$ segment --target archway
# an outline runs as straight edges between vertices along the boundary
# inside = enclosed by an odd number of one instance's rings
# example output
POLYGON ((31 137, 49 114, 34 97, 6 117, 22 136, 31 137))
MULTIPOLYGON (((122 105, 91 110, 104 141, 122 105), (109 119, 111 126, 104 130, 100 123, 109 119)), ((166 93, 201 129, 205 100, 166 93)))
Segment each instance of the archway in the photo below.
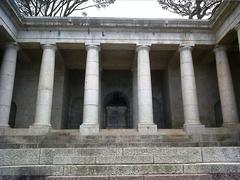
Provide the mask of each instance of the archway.
POLYGON ((130 110, 129 109, 129 103, 128 99, 123 93, 119 92, 113 92, 106 96, 105 100, 104 101, 104 117, 103 128, 112 129, 131 128, 131 126, 129 114, 130 110))
POLYGON ((71 104, 71 106, 68 120, 67 124, 67 128, 70 129, 79 129, 79 126, 82 124, 83 120, 83 98, 81 97, 76 97, 78 98, 74 98, 71 104))

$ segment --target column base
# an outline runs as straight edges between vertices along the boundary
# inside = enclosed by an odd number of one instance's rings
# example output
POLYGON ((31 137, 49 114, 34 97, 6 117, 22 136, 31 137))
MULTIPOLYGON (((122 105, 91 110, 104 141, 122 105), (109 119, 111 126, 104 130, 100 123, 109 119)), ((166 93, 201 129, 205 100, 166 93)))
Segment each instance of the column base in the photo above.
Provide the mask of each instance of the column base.
POLYGON ((152 135, 157 134, 157 125, 153 124, 138 124, 138 130, 139 134, 144 135, 152 135))
POLYGON ((29 127, 29 134, 32 135, 45 135, 49 133, 51 128, 51 126, 43 125, 34 125, 33 123, 33 125, 29 127))
POLYGON ((201 124, 184 124, 184 129, 187 133, 188 134, 204 134, 205 130, 205 126, 201 124))
POLYGON ((97 135, 99 132, 99 125, 97 124, 83 124, 81 125, 80 126, 80 135, 86 136, 93 135, 97 135))

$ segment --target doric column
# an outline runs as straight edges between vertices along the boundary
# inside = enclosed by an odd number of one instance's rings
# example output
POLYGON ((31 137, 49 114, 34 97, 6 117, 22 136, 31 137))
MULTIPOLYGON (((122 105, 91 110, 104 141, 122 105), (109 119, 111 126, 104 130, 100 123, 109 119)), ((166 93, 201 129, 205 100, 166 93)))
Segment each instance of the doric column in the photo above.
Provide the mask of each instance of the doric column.
POLYGON ((90 135, 97 134, 99 131, 99 53, 100 49, 99 46, 95 45, 88 45, 86 49, 87 49, 87 55, 86 66, 85 77, 84 98, 83 124, 80 127, 80 134, 83 135, 90 135))
POLYGON ((13 43, 12 44, 8 44, 6 47, 5 54, 4 54, 1 66, 0 73, 0 128, 9 127, 8 123, 9 119, 10 112, 11 106, 12 98, 14 83, 16 67, 17 57, 17 52, 19 48, 17 44, 13 43))
POLYGON ((43 50, 40 72, 39 80, 37 97, 36 108, 34 123, 31 127, 36 129, 37 128, 47 130, 51 127, 51 113, 52 107, 53 89, 54 81, 55 61, 55 57, 56 45, 46 44, 42 46, 43 50))
POLYGON ((237 123, 238 123, 238 115, 236 102, 233 85, 230 69, 227 55, 226 51, 226 47, 220 46, 214 49, 215 54, 216 58, 216 65, 217 71, 218 83, 220 94, 221 105, 223 117, 223 125, 226 126, 233 125, 237 123))
POLYGON ((181 76, 182 96, 183 101, 184 117, 184 127, 187 132, 191 134, 192 133, 201 133, 204 126, 200 124, 199 110, 197 97, 197 93, 196 86, 194 70, 192 57, 191 46, 186 45, 184 46, 180 46, 179 50, 180 52, 180 64, 181 76))
POLYGON ((153 134, 157 133, 157 127, 153 122, 153 112, 152 95, 151 78, 150 59, 149 54, 150 48, 147 46, 142 45, 137 47, 137 54, 138 52, 137 61, 137 80, 138 98, 138 102, 137 100, 138 106, 138 121, 139 119, 138 125, 138 129, 139 133, 144 134, 153 134))

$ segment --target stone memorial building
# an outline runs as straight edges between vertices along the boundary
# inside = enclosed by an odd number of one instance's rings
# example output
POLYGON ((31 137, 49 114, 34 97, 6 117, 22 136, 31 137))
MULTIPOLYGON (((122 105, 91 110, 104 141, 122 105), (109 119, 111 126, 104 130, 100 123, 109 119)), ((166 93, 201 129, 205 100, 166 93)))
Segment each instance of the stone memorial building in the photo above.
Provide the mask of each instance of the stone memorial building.
MULTIPOLYGON (((60 134, 54 143, 65 141, 61 133, 70 139, 67 143, 71 144, 71 136, 65 135, 73 133, 77 141, 89 137, 98 137, 106 138, 110 135, 115 137, 132 136, 132 138, 163 137, 173 139, 180 135, 187 137, 198 144, 191 145, 181 144, 180 147, 190 146, 211 152, 218 157, 224 156, 222 162, 226 162, 232 168, 226 167, 226 163, 221 166, 224 172, 224 166, 229 172, 240 173, 240 158, 239 137, 240 87, 240 1, 224 1, 218 10, 210 20, 159 19, 102 18, 80 17, 25 17, 20 15, 18 10, 7 1, 0 1, 0 144, 2 144, 0 151, 0 158, 4 159, 3 153, 10 153, 4 147, 21 151, 24 143, 23 136, 33 143, 35 137, 50 138, 51 134, 60 134), (202 149, 202 146, 232 146, 227 150, 221 150, 222 154, 216 149, 202 149), (19 148, 15 149, 11 144, 20 144, 19 148), (225 154, 233 156, 225 159, 225 154)), ((4 164, 0 163, 0 175, 19 174, 14 171, 8 172, 4 166, 15 166, 11 169, 16 168, 15 164, 4 164)), ((36 175, 49 174, 54 174, 53 169, 50 173, 36 173, 36 175)), ((51 168, 59 168, 63 166, 51 166, 51 168)), ((168 160, 175 165, 176 161, 168 160)), ((146 146, 146 141, 144 148, 151 148, 146 146)))

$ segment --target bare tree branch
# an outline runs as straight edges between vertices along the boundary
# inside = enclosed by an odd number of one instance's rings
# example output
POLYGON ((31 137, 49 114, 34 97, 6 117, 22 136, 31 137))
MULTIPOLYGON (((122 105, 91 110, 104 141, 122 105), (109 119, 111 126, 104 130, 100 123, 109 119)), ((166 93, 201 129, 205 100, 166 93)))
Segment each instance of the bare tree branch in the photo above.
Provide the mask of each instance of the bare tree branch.
POLYGON ((115 0, 10 0, 12 1, 16 4, 22 14, 28 16, 68 16, 72 14, 76 11, 82 11, 83 16, 87 14, 82 10, 93 7, 101 8, 102 7, 104 8, 115 2, 115 0))
POLYGON ((163 9, 165 9, 171 12, 176 13, 182 16, 186 16, 190 19, 197 18, 197 19, 210 18, 220 5, 223 1, 224 0, 157 0, 163 9))

